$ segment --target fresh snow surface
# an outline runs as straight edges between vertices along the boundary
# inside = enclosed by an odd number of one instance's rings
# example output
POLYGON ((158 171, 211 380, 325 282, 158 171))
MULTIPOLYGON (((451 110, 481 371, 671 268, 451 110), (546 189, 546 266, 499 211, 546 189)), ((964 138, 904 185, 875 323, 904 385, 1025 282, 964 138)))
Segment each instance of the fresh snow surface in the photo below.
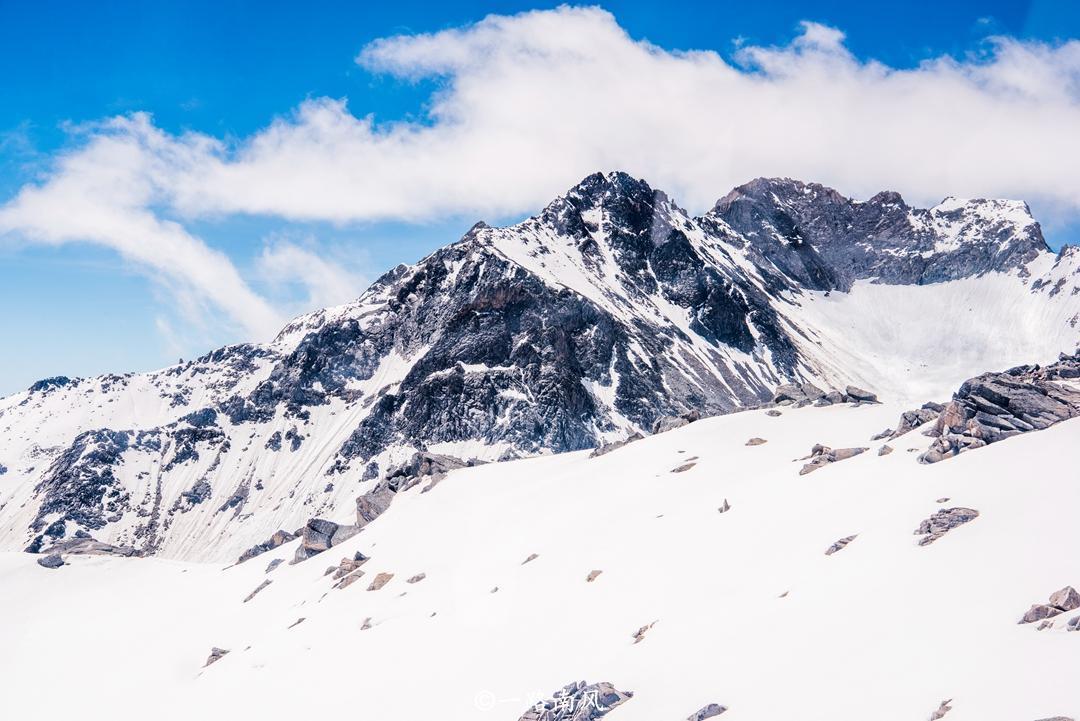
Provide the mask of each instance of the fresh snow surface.
POLYGON ((573 680, 607 681, 636 695, 609 715, 612 721, 679 721, 712 701, 729 707, 722 721, 905 721, 927 719, 943 699, 953 699, 946 721, 1029 721, 1058 715, 1080 716, 1080 633, 1065 632, 1066 613, 1047 631, 1016 622, 1029 607, 1065 585, 1080 586, 1080 557, 1075 552, 1080 485, 1068 479, 1080 465, 1080 420, 1069 421, 925 467, 915 461, 930 440, 916 431, 890 442, 896 452, 879 457, 869 435, 895 423, 903 405, 785 409, 779 418, 754 411, 707 419, 592 459, 584 452, 486 465, 453 472, 427 494, 412 488, 359 535, 311 560, 263 573, 272 558, 291 559, 296 541, 239 566, 77 556, 57 571, 40 568, 30 554, 0 554, 0 716, 99 719, 342 718, 405 721, 516 721, 534 700, 573 680), (928 546, 918 547, 913 530, 937 508, 972 507, 982 515, 928 546), (818 441, 835 447, 870 446, 869 452, 800 477, 800 461, 818 441), (363 579, 341 591, 323 570, 358 551, 370 555, 363 579), (823 554, 833 542, 856 533, 858 538, 833 556, 823 554), (213 645, 231 652, 211 667, 202 667, 213 645), (384 588, 366 590, 379 571, 396 574, 384 588), (274 581, 250 602, 241 600, 267 577, 274 581), (768 440, 763 446, 743 445, 753 435, 768 440), (631 634, 655 622, 638 644, 631 634))

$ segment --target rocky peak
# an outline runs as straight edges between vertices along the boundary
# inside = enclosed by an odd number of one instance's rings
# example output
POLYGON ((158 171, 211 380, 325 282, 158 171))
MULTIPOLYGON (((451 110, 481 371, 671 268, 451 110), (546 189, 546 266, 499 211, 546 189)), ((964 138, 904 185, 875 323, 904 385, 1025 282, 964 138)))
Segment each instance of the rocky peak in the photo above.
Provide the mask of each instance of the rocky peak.
POLYGON ((784 179, 758 179, 739 187, 721 199, 706 217, 717 217, 744 236, 763 259, 803 286, 819 290, 848 290, 857 279, 896 284, 919 284, 946 281, 996 271, 1008 271, 1021 268, 1047 249, 1039 227, 1024 202, 1005 200, 962 200, 950 197, 931 209, 911 209, 895 191, 883 191, 864 202, 852 200, 825 186, 784 179))

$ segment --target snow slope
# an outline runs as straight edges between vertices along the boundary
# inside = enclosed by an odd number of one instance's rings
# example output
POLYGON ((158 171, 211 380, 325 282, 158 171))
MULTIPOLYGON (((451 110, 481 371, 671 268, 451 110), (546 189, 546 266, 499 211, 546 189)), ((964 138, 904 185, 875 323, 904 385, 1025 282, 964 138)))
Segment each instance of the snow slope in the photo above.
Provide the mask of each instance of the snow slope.
POLYGON ((515 721, 533 701, 574 680, 607 681, 636 695, 609 715, 613 721, 681 720, 711 701, 730 707, 723 720, 896 721, 927 718, 943 699, 953 699, 947 721, 1024 721, 1080 713, 1074 673, 1080 658, 1080 633, 1067 633, 1065 613, 1047 631, 1015 623, 1028 608, 1065 584, 1080 585, 1074 521, 1080 485, 1068 480, 1080 463, 1080 422, 1075 419, 925 467, 914 459, 930 440, 915 431, 892 442, 896 452, 879 457, 869 435, 895 422, 901 405, 785 409, 779 418, 755 410, 703 420, 591 459, 585 451, 456 470, 429 492, 407 491, 362 533, 316 558, 264 572, 271 558, 291 559, 295 542, 235 567, 155 559, 72 558, 55 572, 38 567, 30 554, 0 554, 0 677, 6 681, 0 716, 114 719, 357 717, 362 719, 515 721), (977 509, 981 516, 928 546, 917 545, 913 530, 935 510, 956 505, 977 509), (835 447, 870 446, 871 451, 800 477, 801 458, 819 441, 835 447), (370 555, 363 580, 336 590, 322 569, 357 551, 370 555), (224 659, 202 669, 212 645, 231 650, 224 659), (831 543, 854 533, 858 537, 837 554, 824 555, 831 543), (378 571, 395 575, 380 591, 366 590, 378 571), (274 582, 245 604, 242 599, 266 577, 274 582), (655 622, 638 644, 631 634, 655 622), (767 439, 765 445, 745 446, 752 435, 767 439))

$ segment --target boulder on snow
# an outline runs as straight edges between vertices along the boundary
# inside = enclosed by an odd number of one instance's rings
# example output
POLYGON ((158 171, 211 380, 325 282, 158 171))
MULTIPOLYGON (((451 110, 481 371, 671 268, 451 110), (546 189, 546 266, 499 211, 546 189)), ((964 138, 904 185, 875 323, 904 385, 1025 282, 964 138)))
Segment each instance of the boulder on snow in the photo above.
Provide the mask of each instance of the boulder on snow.
POLYGON ((943 718, 951 709, 950 702, 951 704, 952 699, 946 699, 940 703, 938 709, 933 712, 930 717, 930 721, 937 721, 943 718))
POLYGON ((784 405, 806 405, 824 397, 826 392, 810 383, 793 383, 779 385, 774 393, 772 402, 784 405))
POLYGON ((351 558, 347 557, 341 559, 338 566, 332 567, 333 579, 338 580, 346 576, 359 568, 370 559, 360 552, 356 552, 351 558))
POLYGON ((230 652, 228 649, 223 649, 213 646, 211 652, 204 665, 206 667, 218 661, 230 652))
POLYGON ((634 442, 642 439, 643 437, 639 432, 634 432, 623 440, 611 442, 600 446, 596 448, 590 453, 589 457, 593 458, 604 455, 634 442))
POLYGON ((696 411, 691 411, 677 416, 665 416, 656 420, 651 431, 653 435, 669 431, 687 425, 700 419, 700 414, 696 411))
POLYGON ((858 536, 854 534, 840 539, 835 542, 825 551, 825 555, 831 555, 843 549, 858 536))
POLYGON ((934 542, 951 530, 972 520, 979 516, 979 512, 974 509, 959 507, 939 510, 921 523, 914 533, 925 536, 918 541, 919 545, 928 545, 934 542))
POLYGON ((284 530, 278 530, 269 539, 250 548, 243 552, 238 559, 237 564, 242 563, 264 553, 274 549, 290 541, 295 540, 297 536, 284 530))
POLYGON ((861 447, 833 449, 817 443, 811 450, 811 454, 802 460, 809 460, 799 471, 799 475, 805 475, 821 468, 828 464, 848 459, 865 452, 869 448, 861 447))
POLYGON ((1062 610, 1047 604, 1034 604, 1023 616, 1018 623, 1023 624, 1031 623, 1056 616, 1062 613, 1062 610))
POLYGON ((726 711, 726 707, 716 703, 710 703, 700 709, 696 712, 687 717, 687 721, 703 721, 718 716, 726 711))
POLYGON ((1072 586, 1067 586, 1051 594, 1049 599, 1050 605, 1060 608, 1063 611, 1071 611, 1080 608, 1080 594, 1072 586))
POLYGON ((56 553, 52 553, 36 560, 39 566, 50 569, 55 569, 65 565, 65 563, 60 554, 56 553))
POLYGON ((369 591, 375 591, 379 590, 383 587, 393 578, 394 574, 386 572, 380 572, 375 577, 367 589, 369 591))
POLYGON ((1062 421, 1080 416, 1080 389, 1063 381, 1080 377, 1080 353, 1072 356, 1062 355, 1056 363, 1046 366, 1020 366, 1001 373, 986 373, 965 381, 939 415, 931 433, 937 440, 920 459, 924 463, 938 462, 975 448, 979 448, 1019 434, 1047 428, 1062 421))
POLYGON ((877 395, 873 393, 852 385, 847 385, 844 394, 846 399, 850 402, 869 403, 878 403, 877 395))
POLYGON ((765 439, 758 437, 752 437, 746 442, 745 446, 756 446, 764 444, 767 442, 765 439))
POLYGON ((893 452, 893 448, 886 443, 879 448, 878 452, 878 456, 884 456, 889 454, 893 452))
POLYGON ((1024 624, 1038 621, 1080 608, 1080 594, 1071 586, 1066 586, 1050 595, 1048 604, 1034 604, 1024 615, 1018 623, 1024 624))
POLYGON ((419 451, 412 455, 407 462, 392 470, 370 490, 356 499, 357 527, 362 528, 374 520, 388 509, 395 495, 416 485, 426 478, 430 478, 430 483, 426 490, 452 470, 476 465, 478 461, 466 461, 453 456, 419 451))
POLYGON ((360 525, 342 525, 323 519, 313 518, 308 521, 301 533, 301 543, 294 557, 294 563, 305 560, 347 540, 361 531, 360 525))
POLYGON ((583 681, 578 681, 556 691, 549 699, 538 701, 520 717, 518 721, 594 721, 603 717, 612 710, 633 697, 633 692, 617 690, 610 682, 587 684, 583 681))
POLYGON ((42 553, 47 554, 60 553, 70 555, 104 555, 124 557, 131 557, 139 554, 135 548, 130 546, 118 546, 98 541, 84 532, 78 532, 75 537, 59 542, 43 550, 42 553))

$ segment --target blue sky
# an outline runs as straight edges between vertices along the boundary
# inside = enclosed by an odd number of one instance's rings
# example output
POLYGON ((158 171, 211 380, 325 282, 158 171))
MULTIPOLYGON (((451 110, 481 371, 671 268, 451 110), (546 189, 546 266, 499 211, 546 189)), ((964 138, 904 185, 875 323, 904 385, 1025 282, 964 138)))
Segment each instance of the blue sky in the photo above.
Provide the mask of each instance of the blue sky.
MULTIPOLYGON (((197 145, 191 137, 219 144, 192 164, 226 165, 259 153, 271 122, 279 118, 289 131, 281 146, 329 148, 328 157, 370 157, 356 120, 371 115, 374 132, 417 134, 478 126, 500 106, 476 105, 473 95, 513 97, 526 77, 543 94, 552 77, 502 47, 532 47, 565 22, 567 39, 611 55, 640 51, 644 40, 697 73, 716 71, 674 51, 705 50, 746 76, 763 75, 820 97, 819 76, 787 62, 819 68, 838 61, 853 80, 855 97, 879 64, 895 75, 954 57, 983 95, 972 101, 1008 103, 1016 89, 995 90, 1002 78, 1020 75, 1061 85, 1064 99, 1044 88, 1033 89, 1031 112, 1049 108, 1061 118, 1043 137, 1068 124, 1077 101, 1075 59, 1038 53, 1080 36, 1080 4, 1063 2, 911 2, 900 5, 854 2, 604 3, 614 19, 556 11, 536 22, 497 23, 468 34, 488 13, 505 16, 557 6, 543 3, 121 2, 88 3, 0 0, 0 205, 13 204, 27 183, 51 189, 34 217, 0 235, 0 334, 8 351, 0 356, 0 395, 24 388, 37 377, 151 369, 226 343, 260 338, 274 322, 326 300, 344 300, 390 266, 412 261, 461 235, 476 219, 505 222, 528 214, 579 176, 585 166, 534 170, 529 149, 521 150, 516 177, 531 175, 528 184, 475 200, 448 199, 438 177, 454 178, 455 155, 390 181, 377 162, 355 186, 356 210, 347 191, 336 201, 282 199, 270 191, 245 193, 250 181, 222 179, 221 190, 192 189, 187 162, 174 159, 197 145), (180 226, 196 259, 174 271, 168 242, 90 238, 49 223, 73 211, 87 186, 106 205, 153 216, 148 233, 180 226), (104 139, 138 151, 141 177, 171 176, 150 198, 113 197, 106 191, 117 175, 80 176, 74 191, 58 182, 75 172, 58 166, 104 139), (209 279, 196 277, 202 252, 221 255, 221 274, 238 286, 228 297, 206 292, 209 279), (146 126, 102 129, 103 120, 149 112, 146 126), (425 45, 416 36, 463 27, 464 36, 444 33, 425 45), (1002 70, 995 78, 975 77, 988 65, 1002 70), (987 39, 996 35, 1017 43, 1003 49, 987 39), (463 48, 482 60, 458 60, 463 48), (344 110, 321 100, 348 101, 344 110)), ((989 163, 996 185, 956 175, 928 184, 923 175, 897 177, 896 187, 933 196, 984 190, 1021 194, 1031 202, 1054 245, 1079 238, 1075 198, 1033 178, 1025 185, 1022 146, 989 163)), ((788 171, 782 157, 751 158, 729 172, 682 175, 614 146, 590 162, 644 170, 694 211, 751 175, 788 171)), ((793 170, 857 196, 884 182, 866 170, 800 157, 793 170)), ((671 97, 666 107, 675 114, 683 104, 667 84, 669 62, 652 69, 646 59, 640 73, 657 72, 644 86, 671 97)), ((610 71, 593 57, 581 72, 595 72, 597 87, 611 88, 610 71)), ((919 149, 956 130, 944 127, 904 141, 919 149)), ((929 88, 951 70, 921 72, 917 81, 929 88)), ((410 150, 413 156, 445 147, 438 139, 410 150)), ((495 167, 484 169, 493 185, 507 186, 495 167)), ((801 105, 793 102, 791 123, 803 123, 801 105)), ((726 112, 716 114, 717 133, 724 133, 726 112)), ((929 152, 920 165, 948 162, 929 152)), ((298 169, 318 180, 325 168, 298 169)), ((289 175, 288 163, 271 162, 271 168, 289 175)), ((510 143, 506 156, 511 164, 519 147, 510 143)), ((943 112, 928 101, 923 116, 943 112)), ((558 119, 576 110, 565 100, 558 119)), ((548 142, 565 143, 565 128, 548 142)), ((1069 170, 1054 168, 1069 187, 1069 170)), ((275 182, 260 165, 256 177, 275 182)), ((484 175, 469 181, 486 188, 484 175)), ((401 165, 388 155, 387 169, 401 165)))

